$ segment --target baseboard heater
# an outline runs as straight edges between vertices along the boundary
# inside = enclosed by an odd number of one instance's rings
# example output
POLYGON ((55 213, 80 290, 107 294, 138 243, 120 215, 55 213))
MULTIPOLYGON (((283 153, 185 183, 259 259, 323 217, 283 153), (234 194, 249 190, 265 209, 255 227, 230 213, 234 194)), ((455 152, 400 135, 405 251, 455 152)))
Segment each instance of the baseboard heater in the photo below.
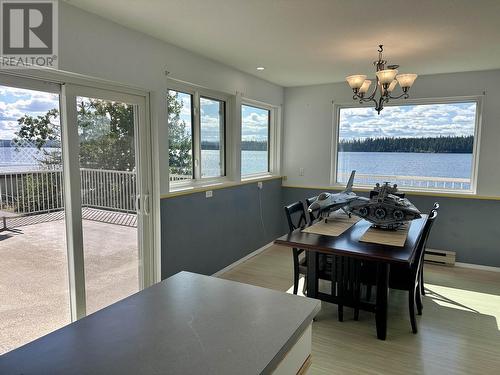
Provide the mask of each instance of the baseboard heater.
POLYGON ((433 249, 426 249, 424 259, 426 262, 431 263, 450 266, 454 266, 455 264, 456 253, 452 251, 439 250, 433 249))

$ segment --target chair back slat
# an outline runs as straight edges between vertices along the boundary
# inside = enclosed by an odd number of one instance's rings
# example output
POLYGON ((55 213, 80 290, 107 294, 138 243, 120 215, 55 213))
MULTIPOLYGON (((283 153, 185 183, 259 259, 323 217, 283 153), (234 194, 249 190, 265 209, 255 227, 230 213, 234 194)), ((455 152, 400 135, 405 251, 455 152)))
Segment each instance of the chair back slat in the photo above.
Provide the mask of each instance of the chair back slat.
POLYGON ((290 232, 307 224, 306 216, 304 207, 302 201, 298 201, 294 203, 284 207, 285 212, 290 232))
MULTIPOLYGON (((318 207, 318 209, 311 211, 313 212, 308 212, 309 219, 310 223, 311 223, 319 217, 320 213, 320 209, 318 207)), ((309 208, 309 206, 317 199, 317 195, 313 197, 308 198, 304 201, 306 202, 306 207, 309 208)))

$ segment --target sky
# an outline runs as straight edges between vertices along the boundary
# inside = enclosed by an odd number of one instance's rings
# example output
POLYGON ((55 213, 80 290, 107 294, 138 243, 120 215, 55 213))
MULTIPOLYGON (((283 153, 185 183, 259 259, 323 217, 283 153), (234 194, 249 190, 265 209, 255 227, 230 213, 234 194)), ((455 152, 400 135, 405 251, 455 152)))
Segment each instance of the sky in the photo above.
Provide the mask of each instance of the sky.
POLYGON ((340 108, 340 129, 339 136, 341 140, 348 139, 374 137, 425 137, 448 136, 459 136, 474 135, 476 106, 476 102, 466 102, 462 103, 414 105, 386 106, 379 116, 371 106, 359 108, 340 108))
MULTIPOLYGON (((268 137, 268 119, 269 113, 267 110, 245 105, 242 105, 242 140, 248 140, 267 141, 268 137)), ((200 100, 200 120, 202 141, 216 142, 220 141, 220 130, 222 119, 219 115, 219 110, 220 102, 216 100, 201 97, 200 100)), ((183 93, 178 93, 178 99, 182 101, 183 105, 180 116, 181 120, 186 121, 186 130, 189 135, 191 132, 191 95, 183 93)))
POLYGON ((57 94, 35 91, 4 86, 0 86, 0 139, 6 139, 10 140, 15 136, 15 132, 19 130, 19 125, 17 119, 28 113, 33 116, 43 115, 49 110, 54 108, 59 109, 59 99, 57 94))

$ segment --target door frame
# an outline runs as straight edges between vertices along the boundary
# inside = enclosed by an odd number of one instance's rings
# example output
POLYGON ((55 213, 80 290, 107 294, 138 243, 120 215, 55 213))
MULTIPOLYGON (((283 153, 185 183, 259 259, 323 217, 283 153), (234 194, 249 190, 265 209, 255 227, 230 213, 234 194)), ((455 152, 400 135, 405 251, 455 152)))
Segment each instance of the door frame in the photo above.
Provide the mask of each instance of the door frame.
POLYGON ((26 71, 17 71, 13 72, 2 70, 0 76, 5 85, 16 87, 50 92, 59 94, 63 161, 65 197, 66 235, 67 242, 71 320, 74 321, 86 315, 85 273, 83 258, 83 243, 79 162, 79 152, 73 151, 79 149, 78 130, 76 126, 72 127, 68 124, 76 124, 76 96, 93 97, 121 101, 135 105, 139 110, 134 112, 138 121, 136 127, 138 134, 134 137, 142 166, 137 168, 138 176, 142 189, 139 198, 141 215, 138 215, 138 229, 138 239, 139 251, 143 250, 140 277, 140 290, 160 281, 161 251, 158 229, 160 207, 159 191, 156 187, 159 176, 153 169, 153 159, 159 151, 152 146, 151 101, 149 92, 115 82, 64 72, 48 70, 26 71))
POLYGON ((134 146, 136 158, 137 220, 138 235, 137 240, 139 256, 139 291, 152 284, 154 277, 154 254, 151 248, 153 229, 151 199, 152 190, 151 149, 146 146, 150 143, 150 127, 146 117, 148 105, 146 97, 117 91, 81 85, 67 83, 62 86, 63 108, 65 115, 62 119, 63 159, 66 172, 67 170, 65 203, 69 209, 66 210, 68 251, 73 261, 69 268, 70 285, 75 295, 71 299, 72 307, 71 311, 76 313, 75 320, 86 315, 86 301, 83 234, 82 232, 80 168, 79 155, 79 142, 76 105, 78 97, 85 97, 101 99, 126 103, 134 106, 134 146))

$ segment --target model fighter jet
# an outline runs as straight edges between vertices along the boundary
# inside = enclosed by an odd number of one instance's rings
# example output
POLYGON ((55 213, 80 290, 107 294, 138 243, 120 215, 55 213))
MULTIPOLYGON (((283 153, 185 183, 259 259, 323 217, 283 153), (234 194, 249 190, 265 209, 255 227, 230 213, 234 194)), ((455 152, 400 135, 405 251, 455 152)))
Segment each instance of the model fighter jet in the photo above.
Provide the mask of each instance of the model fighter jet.
POLYGON ((347 184, 345 189, 341 192, 337 193, 330 193, 324 192, 319 195, 315 201, 308 207, 308 212, 313 212, 319 210, 320 217, 325 219, 326 221, 330 213, 341 209, 350 216, 350 213, 346 210, 346 206, 352 201, 359 199, 360 197, 355 194, 352 190, 354 180, 355 172, 357 172, 353 170, 347 184))

